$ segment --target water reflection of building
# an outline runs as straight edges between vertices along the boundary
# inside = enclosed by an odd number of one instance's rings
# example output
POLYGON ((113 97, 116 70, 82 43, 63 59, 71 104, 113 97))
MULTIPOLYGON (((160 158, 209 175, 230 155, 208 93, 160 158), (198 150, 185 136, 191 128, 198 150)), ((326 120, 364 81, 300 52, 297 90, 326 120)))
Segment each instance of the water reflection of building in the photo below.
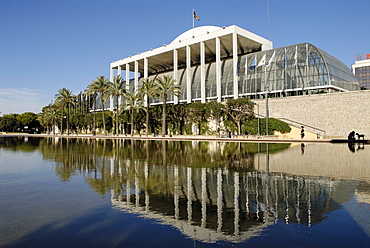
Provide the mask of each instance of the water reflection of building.
MULTIPOLYGON (((356 154, 354 154, 348 149, 347 145, 314 144, 310 143, 305 144, 303 156, 300 145, 296 143, 289 149, 283 150, 279 153, 269 154, 268 161, 269 159, 269 172, 279 172, 299 175, 319 177, 320 176, 336 178, 366 181, 370 182, 369 154, 363 144, 355 144, 356 154)), ((264 171, 266 167, 266 153, 255 154, 255 158, 259 165, 258 169, 264 171)))
MULTIPOLYGON (((224 240, 235 242, 240 242, 260 234, 264 228, 280 221, 287 223, 298 223, 310 226, 310 225, 321 221, 326 213, 338 208, 338 204, 331 201, 331 196, 336 187, 340 187, 340 182, 325 178, 315 179, 283 174, 272 174, 257 172, 240 172, 221 169, 193 168, 173 165, 161 166, 136 163, 125 161, 124 163, 112 160, 110 170, 111 176, 120 179, 112 190, 112 203, 115 208, 159 221, 163 224, 172 225, 191 238, 205 242, 213 242, 224 240)), ((342 197, 350 197, 350 194, 342 197)))
MULTIPOLYGON (((83 174, 91 187, 103 195, 111 189, 112 203, 115 208, 134 213, 175 227, 189 237, 206 242, 225 240, 233 242, 240 242, 261 234, 266 228, 274 225, 278 222, 308 226, 320 222, 331 212, 350 200, 354 195, 363 202, 367 202, 366 198, 369 194, 369 184, 365 181, 370 176, 365 149, 358 150, 354 153, 350 152, 346 145, 306 144, 302 155, 300 144, 290 148, 268 144, 245 144, 223 143, 221 147, 215 144, 210 148, 207 142, 192 143, 188 142, 148 142, 115 140, 45 139, 48 144, 40 142, 39 147, 45 158, 57 161, 55 171, 63 180, 67 180, 78 171, 83 174), (352 179, 351 183, 340 179, 352 179)), ((364 218, 357 214, 351 212, 352 217, 363 227, 364 231, 369 230, 364 218)))

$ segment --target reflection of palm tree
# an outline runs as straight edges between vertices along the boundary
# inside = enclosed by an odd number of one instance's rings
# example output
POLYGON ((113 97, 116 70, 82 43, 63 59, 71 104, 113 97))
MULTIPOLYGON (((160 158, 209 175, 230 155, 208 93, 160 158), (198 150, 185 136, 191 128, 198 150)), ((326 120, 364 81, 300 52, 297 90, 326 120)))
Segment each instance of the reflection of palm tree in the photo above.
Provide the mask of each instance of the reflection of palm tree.
POLYGON ((52 131, 55 136, 55 130, 56 122, 58 119, 60 115, 60 112, 56 109, 54 107, 50 107, 49 109, 48 107, 47 114, 48 118, 52 125, 52 131))
POLYGON ((123 94, 125 101, 123 104, 123 109, 130 110, 131 114, 131 136, 133 136, 134 132, 134 116, 135 110, 138 111, 144 108, 143 101, 140 95, 140 93, 139 91, 131 92, 133 91, 128 91, 123 94))
POLYGON ((41 123, 45 123, 46 127, 47 125, 48 134, 53 133, 55 136, 55 131, 56 121, 60 118, 59 116, 59 112, 55 107, 54 105, 50 105, 48 106, 43 108, 41 113, 37 115, 39 116, 37 118, 40 122, 41 123), (49 130, 49 126, 51 126, 51 132, 49 130))
POLYGON ((69 133, 69 126, 70 108, 70 104, 73 104, 75 100, 75 96, 71 93, 73 92, 65 88, 63 88, 58 91, 58 94, 55 95, 56 99, 56 103, 61 105, 61 107, 62 111, 65 106, 66 106, 68 110, 67 113, 67 136, 69 133))
POLYGON ((108 85, 108 91, 110 95, 115 97, 116 104, 116 108, 115 119, 116 119, 115 132, 118 137, 119 133, 118 123, 119 109, 119 97, 124 94, 124 89, 126 85, 124 80, 122 79, 121 75, 117 75, 119 76, 114 77, 113 82, 109 82, 108 85))
POLYGON ((144 95, 146 102, 146 136, 148 136, 149 120, 149 106, 150 106, 149 102, 150 98, 156 95, 157 95, 156 88, 153 80, 147 79, 145 79, 142 83, 142 84, 139 90, 144 95))
POLYGON ((103 76, 99 76, 96 80, 93 80, 93 87, 96 91, 100 93, 102 109, 103 128, 104 133, 106 136, 106 132, 105 117, 104 113, 105 105, 104 107, 105 97, 107 96, 103 95, 107 92, 108 88, 108 86, 109 80, 107 79, 103 76))
POLYGON ((165 137, 166 131, 166 116, 167 96, 171 94, 175 96, 180 96, 181 94, 181 90, 180 85, 176 85, 176 80, 173 80, 171 76, 166 75, 162 77, 156 78, 156 81, 155 86, 156 84, 158 94, 160 95, 163 101, 162 122, 162 137, 165 137))

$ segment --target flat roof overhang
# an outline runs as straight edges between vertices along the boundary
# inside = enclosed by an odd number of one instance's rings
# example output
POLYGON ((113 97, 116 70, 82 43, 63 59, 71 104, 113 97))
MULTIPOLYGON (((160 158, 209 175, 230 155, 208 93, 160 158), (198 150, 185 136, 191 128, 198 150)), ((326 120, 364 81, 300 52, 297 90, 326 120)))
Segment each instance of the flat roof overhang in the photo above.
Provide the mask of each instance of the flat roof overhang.
POLYGON ((234 25, 228 27, 224 27, 214 31, 207 32, 201 35, 194 36, 191 38, 183 40, 176 40, 167 45, 141 53, 111 63, 111 69, 117 69, 121 66, 121 70, 126 70, 125 64, 129 65, 130 71, 134 71, 135 65, 137 61, 138 71, 142 76, 144 72, 144 59, 148 59, 148 75, 156 74, 161 72, 173 70, 174 50, 177 50, 178 54, 178 68, 183 68, 186 64, 186 47, 189 46, 191 50, 191 64, 194 65, 200 64, 200 43, 204 41, 205 53, 205 63, 216 61, 216 38, 220 38, 220 55, 221 59, 229 57, 233 55, 233 35, 237 35, 237 55, 272 49, 272 42, 266 39, 234 25))

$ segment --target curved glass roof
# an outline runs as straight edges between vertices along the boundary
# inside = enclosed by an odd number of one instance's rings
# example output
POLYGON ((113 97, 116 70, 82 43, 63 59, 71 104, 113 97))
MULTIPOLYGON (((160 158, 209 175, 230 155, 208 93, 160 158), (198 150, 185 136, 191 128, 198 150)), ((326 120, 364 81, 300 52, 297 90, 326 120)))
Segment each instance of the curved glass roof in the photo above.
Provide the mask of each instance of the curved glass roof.
MULTIPOLYGON (((271 96, 278 97, 282 96, 312 94, 359 90, 360 88, 356 78, 347 66, 337 59, 325 52, 309 43, 303 43, 259 52, 238 55, 237 71, 238 85, 238 97, 243 97, 257 98, 267 93, 271 96)), ((221 61, 221 91, 222 99, 234 98, 233 61, 230 57, 221 61)), ((216 61, 205 64, 206 101, 211 101, 217 99, 216 70, 216 61)), ((198 101, 201 97, 201 72, 199 63, 190 68, 191 82, 191 97, 192 101, 198 101)), ((183 93, 179 100, 186 101, 188 92, 186 72, 187 68, 179 68, 178 73, 178 82, 181 86, 183 93)), ((159 75, 168 75, 172 76, 172 70, 159 75)), ((173 97, 171 97, 167 100, 171 101, 173 97)))

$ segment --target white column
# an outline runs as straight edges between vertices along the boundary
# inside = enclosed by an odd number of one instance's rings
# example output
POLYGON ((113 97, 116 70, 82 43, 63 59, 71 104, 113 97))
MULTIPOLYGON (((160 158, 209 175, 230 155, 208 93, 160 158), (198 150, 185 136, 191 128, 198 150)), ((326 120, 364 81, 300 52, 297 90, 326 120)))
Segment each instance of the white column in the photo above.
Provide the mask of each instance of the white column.
POLYGON ((191 103, 192 96, 191 95, 191 72, 190 74, 191 66, 191 50, 190 46, 186 46, 186 70, 187 94, 187 103, 191 103))
MULTIPOLYGON (((148 58, 144 58, 144 79, 147 79, 148 77, 148 58)), ((144 106, 147 107, 148 102, 148 98, 146 97, 144 97, 144 106)))
MULTIPOLYGON (((121 66, 118 66, 118 68, 117 77, 118 75, 122 76, 122 70, 121 66)), ((118 104, 122 103, 121 102, 121 96, 119 96, 118 100, 118 104)), ((116 107, 117 109, 117 106, 116 107)))
MULTIPOLYGON (((176 80, 176 84, 179 84, 178 77, 178 52, 175 48, 173 51, 173 79, 176 80)), ((177 96, 174 96, 174 104, 178 104, 179 102, 179 100, 177 96)))
POLYGON ((138 62, 137 59, 134 63, 135 68, 133 69, 135 69, 134 74, 134 91, 138 89, 138 62))
POLYGON ((216 37, 216 85, 217 101, 220 102, 221 102, 221 67, 220 44, 220 38, 218 37, 216 37))
POLYGON ((205 45, 203 41, 200 44, 200 51, 201 69, 201 102, 204 103, 206 102, 206 91, 205 86, 206 88, 205 81, 205 45))
MULTIPOLYGON (((118 75, 116 76, 121 75, 122 68, 120 67, 122 66, 118 66, 117 74, 118 75)), ((110 80, 113 81, 113 79, 110 80)))
POLYGON ((129 86, 130 74, 130 66, 127 62, 126 67, 126 76, 125 78, 127 86, 126 87, 127 91, 129 88, 128 84, 129 86))
MULTIPOLYGON (((110 68, 110 76, 109 80, 112 81, 113 81, 114 75, 114 69, 112 68, 110 68)), ((119 68, 119 67, 118 66, 118 68, 119 68)))
POLYGON ((234 99, 237 99, 238 97, 238 79, 237 62, 238 58, 237 53, 238 53, 237 48, 237 35, 234 31, 233 36, 233 72, 233 81, 234 99))
POLYGON ((148 58, 144 58, 144 79, 148 78, 148 58))

